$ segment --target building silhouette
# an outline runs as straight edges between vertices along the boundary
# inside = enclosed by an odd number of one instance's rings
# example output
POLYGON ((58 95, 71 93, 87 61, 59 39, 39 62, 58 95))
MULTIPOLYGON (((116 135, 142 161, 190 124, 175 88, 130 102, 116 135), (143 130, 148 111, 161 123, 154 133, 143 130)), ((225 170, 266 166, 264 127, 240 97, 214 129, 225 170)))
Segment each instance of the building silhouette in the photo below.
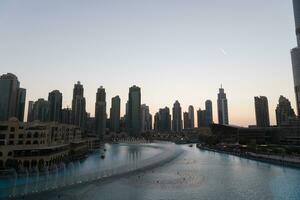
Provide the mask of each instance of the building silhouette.
POLYGON ((179 102, 177 101, 176 100, 173 106, 173 114, 172 127, 172 131, 177 132, 181 132, 182 130, 182 110, 179 102))
POLYGON ((75 125, 80 127, 82 131, 85 127, 86 113, 86 101, 84 97, 84 89, 82 84, 78 81, 74 86, 73 92, 72 107, 72 123, 75 125))
POLYGON ((130 136, 139 136, 141 132, 141 89, 138 87, 134 85, 129 89, 128 108, 126 116, 128 123, 128 132, 130 136))
POLYGON ((111 101, 110 118, 110 130, 113 132, 120 132, 120 113, 121 105, 121 101, 119 96, 114 96, 111 101))
POLYGON ((36 121, 45 122, 49 122, 50 118, 50 106, 49 102, 45 100, 42 98, 41 98, 34 102, 33 107, 32 113, 33 119, 31 120, 36 121))
POLYGON ((197 118, 198 124, 198 128, 207 127, 207 121, 206 116, 207 118, 207 114, 206 110, 201 110, 199 107, 199 110, 197 112, 197 118))
POLYGON ((189 129, 193 129, 195 127, 194 124, 194 108, 191 104, 188 108, 188 117, 189 125, 189 129))
POLYGON ((61 119, 61 123, 66 124, 72 124, 72 110, 69 108, 66 108, 62 109, 61 119))
POLYGON ((11 73, 8 73, 1 76, 0 77, 0 121, 7 121, 9 118, 14 117, 18 118, 20 121, 24 121, 24 115, 26 96, 26 91, 24 88, 20 88, 20 83, 15 75, 11 73))
POLYGON ((152 128, 152 115, 151 115, 149 110, 149 106, 145 105, 147 104, 142 104, 141 107, 141 132, 147 132, 151 130, 152 128))
POLYGON ((276 113, 276 117, 277 125, 280 126, 286 124, 290 119, 295 118, 295 113, 291 106, 291 104, 289 100, 283 96, 280 96, 278 106, 277 104, 276 113))
POLYGON ((300 1, 298 0, 293 0, 294 14, 296 30, 297 42, 297 47, 293 48, 291 51, 292 65, 293 69, 294 85, 295 92, 296 96, 296 100, 297 114, 300 115, 300 45, 300 1))
POLYGON ((228 114, 228 104, 226 96, 226 93, 224 93, 224 88, 223 90, 222 85, 220 89, 219 88, 218 99, 218 116, 219 124, 226 125, 230 124, 229 123, 228 114))
POLYGON ((259 96, 261 97, 254 97, 255 105, 256 123, 257 127, 268 127, 270 126, 269 111, 268 105, 268 101, 267 97, 263 96, 259 96))
POLYGON ((213 116, 212 101, 210 100, 206 100, 205 104, 206 116, 206 125, 207 127, 213 123, 213 116))
POLYGON ((183 115, 183 121, 184 129, 190 129, 189 112, 188 114, 188 112, 184 112, 183 115))
POLYGON ((28 105, 27 118, 27 122, 32 122, 33 120, 33 111, 34 101, 29 101, 28 105))
POLYGON ((100 88, 98 88, 96 96, 95 111, 95 119, 96 135, 98 138, 103 139, 103 137, 106 131, 106 122, 107 118, 106 107, 106 94, 105 90, 102 85, 100 88))
POLYGON ((61 122, 62 108, 62 93, 60 91, 56 90, 55 90, 51 92, 50 92, 48 96, 48 101, 50 106, 49 111, 49 113, 50 121, 61 122))
POLYGON ((160 132, 170 132, 171 130, 171 120, 170 109, 167 107, 159 109, 159 112, 156 113, 154 119, 154 127, 155 131, 160 132))

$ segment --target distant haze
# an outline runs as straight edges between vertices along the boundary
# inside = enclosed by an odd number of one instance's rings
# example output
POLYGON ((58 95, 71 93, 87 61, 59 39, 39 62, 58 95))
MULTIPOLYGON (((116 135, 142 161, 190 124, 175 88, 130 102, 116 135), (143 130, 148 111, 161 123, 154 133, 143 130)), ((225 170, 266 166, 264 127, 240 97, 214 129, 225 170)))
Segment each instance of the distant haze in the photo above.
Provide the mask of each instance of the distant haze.
POLYGON ((103 84, 107 93, 107 112, 110 107, 112 97, 120 94, 123 115, 128 95, 129 87, 135 84, 142 88, 142 102, 150 106, 150 111, 153 115, 160 108, 166 106, 172 107, 175 100, 179 100, 184 111, 192 104, 196 110, 200 107, 204 109, 205 99, 213 100, 214 121, 217 122, 216 102, 218 89, 222 83, 227 94, 230 124, 242 125, 255 124, 254 96, 263 95, 268 97, 271 123, 275 124, 275 109, 279 96, 283 95, 290 99, 295 110, 295 102, 290 54, 290 49, 296 46, 292 4, 292 0, 250 0, 108 0, 0 0, 0 74, 10 72, 17 75, 23 87, 27 88, 27 101, 48 97, 48 92, 58 88, 63 94, 63 104, 70 107, 74 82, 80 80, 84 86, 87 103, 87 111, 94 115, 95 100, 97 88, 103 84))

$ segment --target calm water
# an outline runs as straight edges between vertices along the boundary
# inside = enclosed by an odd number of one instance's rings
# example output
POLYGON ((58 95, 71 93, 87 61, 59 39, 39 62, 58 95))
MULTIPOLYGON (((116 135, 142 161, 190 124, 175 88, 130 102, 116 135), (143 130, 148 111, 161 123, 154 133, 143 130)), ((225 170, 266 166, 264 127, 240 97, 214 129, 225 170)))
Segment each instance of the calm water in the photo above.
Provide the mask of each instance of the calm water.
MULTIPOLYGON (((232 156, 206 151, 202 151, 194 147, 182 146, 184 153, 171 162, 155 169, 133 174, 129 176, 102 181, 82 186, 77 186, 58 192, 50 192, 34 196, 34 199, 78 199, 85 200, 108 199, 137 200, 168 199, 180 200, 183 199, 265 199, 300 199, 300 170, 291 168, 287 168, 254 161, 247 160, 232 156)), ((149 151, 157 151, 150 147, 149 151)), ((117 148, 113 150, 118 152, 117 148)), ((148 155, 152 154, 148 151, 148 155)))

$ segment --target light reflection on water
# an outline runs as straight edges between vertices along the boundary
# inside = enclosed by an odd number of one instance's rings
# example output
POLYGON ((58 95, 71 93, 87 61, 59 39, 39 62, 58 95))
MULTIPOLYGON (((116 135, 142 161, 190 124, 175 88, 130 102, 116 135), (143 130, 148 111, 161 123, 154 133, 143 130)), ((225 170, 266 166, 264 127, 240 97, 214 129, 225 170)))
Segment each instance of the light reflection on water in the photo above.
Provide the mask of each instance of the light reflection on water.
MULTIPOLYGON (((240 158, 234 156, 205 151, 200 150, 194 147, 183 146, 185 152, 176 159, 158 168, 134 174, 133 175, 100 183, 68 189, 59 193, 61 199, 73 199, 75 198, 84 200, 109 199, 135 200, 170 199, 178 200, 185 199, 270 199, 300 199, 300 170, 291 168, 282 167, 240 158)), ((52 192, 43 195, 43 199, 56 199, 58 194, 52 192)), ((122 153, 118 152, 116 156, 122 160, 122 153)))

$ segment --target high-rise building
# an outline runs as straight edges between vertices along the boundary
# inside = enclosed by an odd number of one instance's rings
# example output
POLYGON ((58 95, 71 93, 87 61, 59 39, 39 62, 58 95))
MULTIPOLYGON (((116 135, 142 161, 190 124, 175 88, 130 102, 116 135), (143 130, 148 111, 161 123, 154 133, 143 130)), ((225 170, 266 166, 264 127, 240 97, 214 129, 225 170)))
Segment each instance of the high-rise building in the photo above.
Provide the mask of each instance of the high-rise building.
POLYGON ((212 101, 210 100, 206 100, 205 104, 206 116, 206 125, 207 127, 213 123, 213 116, 212 101))
POLYGON ((96 95, 95 114, 96 132, 96 136, 101 139, 102 139, 105 133, 106 129, 106 122, 107 118, 106 107, 106 94, 105 90, 102 85, 98 90, 96 95))
POLYGON ((82 129, 80 130, 84 130, 86 117, 86 101, 84 97, 84 91, 83 86, 78 80, 77 84, 74 85, 73 93, 72 108, 72 123, 78 126, 82 129))
POLYGON ((33 101, 29 101, 28 105, 27 118, 27 122, 32 122, 33 120, 33 110, 34 102, 33 101))
POLYGON ((298 0, 293 0, 294 14, 296 30, 297 42, 297 47, 291 50, 291 54, 293 71, 294 82, 294 86, 296 97, 297 114, 300 115, 300 1, 298 0))
POLYGON ((142 104, 141 107, 141 132, 146 132, 151 130, 152 126, 152 117, 149 110, 149 106, 145 105, 147 104, 142 104))
POLYGON ((154 116, 154 130, 158 132, 159 130, 159 112, 157 112, 154 116))
POLYGON ((195 127, 194 124, 194 108, 191 104, 188 109, 188 114, 189 124, 189 128, 192 129, 195 127))
POLYGON ((183 119, 184 129, 190 129, 189 112, 188 114, 188 112, 184 112, 183 115, 183 119))
POLYGON ((61 122, 62 108, 62 93, 60 91, 56 90, 55 90, 51 92, 50 92, 48 96, 48 101, 50 105, 49 112, 50 121, 59 122, 61 122))
POLYGON ((115 132, 119 132, 120 130, 120 113, 121 105, 121 101, 119 96, 114 96, 111 101, 110 118, 110 127, 111 131, 115 132))
POLYGON ((270 126, 269 111, 268 105, 268 101, 267 97, 263 96, 259 96, 261 97, 254 97, 255 102, 255 106, 256 122, 257 127, 268 127, 270 126))
POLYGON ((280 96, 278 106, 277 104, 276 113, 276 117, 277 125, 280 126, 288 122, 290 118, 295 118, 295 113, 291 106, 291 104, 289 100, 283 96, 280 96))
POLYGON ((18 91, 17 101, 16 110, 16 116, 19 120, 23 122, 24 120, 24 115, 26 100, 26 89, 22 88, 19 88, 18 91))
POLYGON ((167 107, 160 109, 158 113, 156 114, 155 119, 157 125, 156 130, 158 130, 160 132, 170 132, 171 130, 171 120, 170 109, 167 107))
POLYGON ((173 113, 172 130, 175 132, 181 132, 182 130, 182 110, 179 102, 177 101, 176 100, 173 106, 173 113))
POLYGON ((37 120, 43 122, 48 122, 50 118, 49 115, 49 110, 50 106, 49 102, 41 98, 34 102, 33 107, 32 115, 33 117, 33 121, 37 120))
POLYGON ((61 116, 62 115, 61 119, 61 123, 66 124, 72 124, 72 110, 69 108, 64 108, 63 110, 62 108, 62 112, 61 116))
POLYGON ((26 94, 26 90, 22 88, 20 88, 20 83, 15 75, 10 73, 9 73, 1 75, 0 78, 0 121, 7 121, 9 118, 14 117, 18 118, 21 121, 23 121, 24 117, 25 102, 26 94))
POLYGON ((207 118, 206 120, 207 115, 206 110, 202 110, 200 108, 197 112, 198 126, 198 128, 205 127, 207 127, 207 118))
POLYGON ((138 87, 134 85, 129 89, 128 108, 128 131, 129 135, 134 136, 139 136, 141 131, 141 89, 138 87))
POLYGON ((227 125, 229 124, 228 111, 228 104, 226 96, 226 93, 224 93, 224 88, 223 90, 222 85, 220 89, 219 88, 218 99, 218 116, 219 124, 227 125))

